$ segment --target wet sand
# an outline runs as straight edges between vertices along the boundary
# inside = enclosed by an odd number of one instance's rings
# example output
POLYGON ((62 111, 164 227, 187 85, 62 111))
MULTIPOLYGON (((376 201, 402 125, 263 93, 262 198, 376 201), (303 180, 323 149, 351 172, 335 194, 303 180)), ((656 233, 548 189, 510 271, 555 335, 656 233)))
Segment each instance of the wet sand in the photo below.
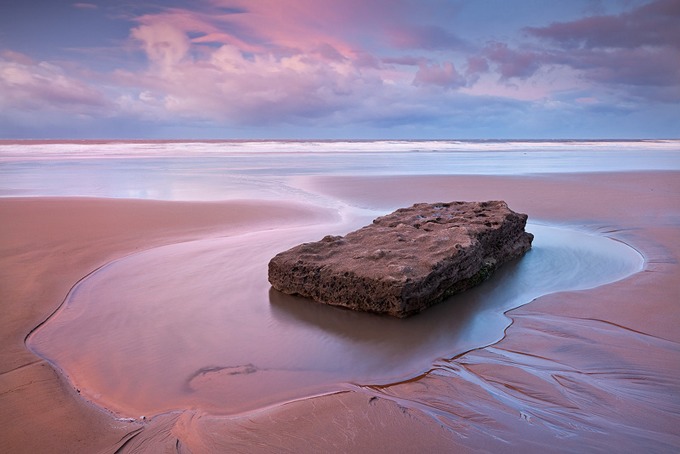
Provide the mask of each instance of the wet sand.
POLYGON ((680 230, 680 174, 671 172, 553 175, 546 177, 329 177, 298 180, 298 184, 362 207, 377 209, 407 205, 415 201, 505 199, 514 210, 527 212, 531 219, 591 230, 629 244, 645 255, 645 270, 626 279, 594 289, 548 295, 508 313, 513 320, 504 339, 494 345, 437 362, 434 368, 416 379, 385 386, 360 385, 332 395, 305 399, 240 415, 217 417, 198 410, 174 412, 143 420, 122 421, 85 400, 51 366, 27 351, 24 342, 27 335, 56 309, 77 281, 105 263, 151 247, 208 237, 221 237, 268 226, 322 223, 333 219, 333 212, 271 202, 185 203, 98 199, 0 199, 3 315, 1 322, 0 426, 3 452, 97 452, 166 450, 260 452, 384 452, 542 450, 570 452, 672 452, 680 447, 678 421, 680 413, 680 355, 678 325, 680 230))
POLYGON ((536 236, 531 250, 521 259, 506 264, 489 281, 406 320, 331 307, 274 291, 267 280, 267 262, 285 246, 323 237, 332 230, 348 229, 355 221, 246 233, 157 247, 111 262, 81 280, 70 292, 60 310, 26 340, 27 347, 65 372, 73 386, 86 398, 125 417, 150 416, 175 410, 194 409, 217 415, 235 415, 304 398, 346 390, 355 383, 383 385, 413 378, 427 371, 437 359, 455 356, 499 341, 511 321, 504 313, 543 295, 560 291, 591 288, 629 276, 642 270, 643 258, 633 248, 605 237, 567 229, 530 224, 528 228, 536 236))

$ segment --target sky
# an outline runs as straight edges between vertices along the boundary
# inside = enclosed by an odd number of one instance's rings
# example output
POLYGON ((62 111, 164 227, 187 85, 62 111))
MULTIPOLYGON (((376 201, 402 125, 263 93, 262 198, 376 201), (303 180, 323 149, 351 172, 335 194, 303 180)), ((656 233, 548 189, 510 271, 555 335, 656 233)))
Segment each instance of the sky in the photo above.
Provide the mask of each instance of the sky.
POLYGON ((680 0, 97 0, 77 2, 61 0, 4 0, 0 8, 0 139, 514 139, 619 139, 680 137, 680 6, 680 0))

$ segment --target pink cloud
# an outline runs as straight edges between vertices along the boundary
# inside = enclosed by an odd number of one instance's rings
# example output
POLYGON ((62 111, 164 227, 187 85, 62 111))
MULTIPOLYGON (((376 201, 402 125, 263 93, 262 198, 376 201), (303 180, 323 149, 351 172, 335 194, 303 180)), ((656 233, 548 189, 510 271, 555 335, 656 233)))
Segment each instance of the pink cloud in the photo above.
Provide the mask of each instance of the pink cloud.
POLYGON ((0 59, 0 106, 7 109, 15 109, 33 111, 63 109, 72 113, 85 113, 97 110, 108 104, 104 95, 84 82, 69 75, 59 66, 46 62, 35 62, 24 55, 13 52, 4 51, 0 59))
POLYGON ((215 6, 234 8, 242 12, 238 14, 226 14, 220 18, 230 31, 230 35, 260 51, 266 50, 274 54, 306 52, 324 45, 331 47, 345 57, 353 57, 357 52, 359 47, 348 41, 347 37, 353 30, 360 31, 360 23, 374 16, 370 11, 384 1, 370 2, 362 2, 358 0, 349 0, 343 3, 343 8, 337 8, 337 3, 327 0, 297 0, 285 2, 273 0, 262 0, 255 2, 240 0, 227 1, 213 0, 215 6))
POLYGON ((467 77, 472 81, 465 87, 461 88, 461 92, 475 96, 490 97, 497 97, 534 103, 551 98, 562 93, 587 91, 592 88, 592 84, 584 81, 581 75, 578 71, 563 65, 556 66, 544 66, 531 76, 525 79, 518 79, 504 80, 499 83, 498 75, 492 71, 478 73, 467 77))
POLYGON ((73 3, 73 5, 71 5, 75 8, 82 9, 90 9, 95 10, 93 9, 98 9, 98 6, 95 4, 82 2, 80 3, 73 3))
MULTIPOLYGON (((360 22, 366 22, 369 12, 384 1, 369 2, 370 8, 358 0, 348 0, 341 8, 329 1, 296 0, 287 2, 264 0, 253 2, 238 0, 227 1, 213 0, 214 9, 210 11, 191 11, 174 8, 155 14, 148 14, 135 19, 139 24, 133 32, 133 37, 145 42, 164 42, 146 35, 151 32, 144 27, 159 27, 163 24, 185 34, 192 44, 213 46, 223 44, 231 45, 244 52, 257 54, 266 53, 279 57, 302 53, 316 53, 331 60, 347 58, 368 62, 367 53, 361 47, 350 40, 353 31, 361 32, 360 22)), ((147 47, 146 52, 150 55, 152 50, 147 47)))
POLYGON ((470 75, 483 73, 488 71, 489 69, 488 61, 483 57, 474 55, 467 58, 467 67, 466 74, 470 75))
MULTIPOLYGON (((356 13, 339 13, 329 11, 330 3, 304 0, 283 3, 263 1, 259 2, 229 2, 230 9, 222 14, 208 14, 175 9, 138 18, 139 25, 131 31, 131 37, 148 58, 149 69, 141 75, 119 70, 117 77, 121 83, 142 90, 138 96, 125 95, 119 99, 121 108, 141 113, 145 108, 159 116, 170 114, 194 115, 205 118, 220 118, 238 122, 280 117, 306 117, 328 115, 363 99, 382 85, 385 75, 394 81, 401 79, 392 68, 383 69, 379 59, 342 38, 346 31, 341 25, 356 13)), ((215 2, 218 6, 226 3, 215 2)))
POLYGON ((122 82, 145 89, 144 95, 136 99, 125 98, 124 108, 141 111, 146 110, 156 111, 158 116, 178 114, 211 119, 226 119, 237 123, 258 121, 265 122, 269 119, 287 117, 309 117, 326 115, 346 104, 364 90, 369 78, 361 76, 351 61, 334 56, 331 60, 327 54, 332 51, 327 49, 311 54, 297 54, 281 57, 269 53, 249 54, 234 46, 225 44, 202 56, 200 60, 185 58, 151 60, 152 65, 146 74, 119 73, 122 82))
POLYGON ((190 42, 185 32, 169 22, 159 21, 149 25, 141 25, 135 28, 131 32, 131 36, 139 42, 140 42, 149 60, 166 68, 179 62, 186 57, 190 49, 190 42))
POLYGON ((515 50, 509 47, 506 43, 495 42, 488 45, 483 52, 485 57, 495 63, 497 67, 502 79, 518 78, 525 79, 533 75, 540 67, 543 62, 540 55, 530 51, 522 50, 515 50))
POLYGON ((336 0, 207 0, 198 9, 167 8, 133 18, 128 43, 136 54, 146 56, 146 67, 139 69, 119 69, 109 74, 81 71, 59 63, 36 63, 22 55, 3 54, 0 88, 4 104, 37 110, 48 104, 69 111, 93 111, 108 102, 101 92, 106 91, 114 115, 128 115, 153 121, 170 121, 175 118, 236 124, 328 122, 341 121, 353 115, 381 116, 399 110, 404 118, 426 111, 446 97, 465 95, 525 102, 551 98, 556 93, 572 90, 585 99, 593 86, 624 87, 627 96, 678 99, 672 92, 679 77, 677 52, 666 42, 675 31, 661 30, 654 36, 652 24, 671 3, 662 1, 615 16, 601 16, 526 30, 534 41, 518 44, 494 41, 477 50, 459 37, 440 15, 456 13, 446 2, 432 2, 344 0, 340 8, 336 0), (618 26, 639 32, 638 38, 601 34, 618 26), (94 90, 88 81, 95 81, 105 88, 94 90), (663 85, 667 88, 663 93, 653 89, 663 85))
MULTIPOLYGON (((149 58, 149 70, 142 74, 119 72, 121 82, 139 91, 137 95, 125 95, 119 101, 122 109, 159 117, 177 115, 245 123, 278 119, 289 121, 315 117, 334 118, 347 109, 354 110, 373 102, 391 86, 405 93, 414 92, 414 87, 430 87, 429 92, 465 90, 477 94, 498 94, 517 99, 539 96, 526 87, 500 91, 489 85, 490 79, 485 77, 479 90, 470 90, 482 77, 497 71, 504 85, 510 81, 538 85, 536 80, 529 81, 543 66, 555 64, 540 52, 513 49, 507 43, 492 43, 476 55, 462 55, 464 72, 459 71, 452 58, 441 61, 433 59, 431 54, 378 57, 353 40, 353 32, 366 33, 361 27, 370 20, 373 40, 384 39, 408 49, 447 49, 458 46, 456 52, 462 52, 462 43, 455 35, 440 28, 419 26, 402 27, 399 35, 395 31, 404 3, 392 3, 396 8, 380 11, 383 2, 367 2, 348 0, 347 8, 334 8, 335 4, 327 0, 301 0, 286 2, 267 0, 256 2, 214 0, 215 9, 211 14, 175 9, 141 17, 131 35, 149 58)), ((540 83, 542 96, 556 83, 540 83)))
POLYGON ((468 80, 468 85, 471 85, 477 82, 481 76, 489 71, 489 64, 486 58, 477 55, 473 55, 467 58, 467 66, 465 74, 468 80))
POLYGON ((7 49, 0 52, 0 57, 8 62, 16 63, 27 66, 34 64, 34 60, 29 56, 19 52, 14 51, 7 49))
POLYGON ((334 0, 259 0, 255 2, 248 0, 209 0, 213 10, 201 12, 176 9, 168 9, 164 13, 145 16, 140 22, 153 18, 167 20, 182 29, 203 34, 192 38, 192 42, 207 42, 231 44, 245 50, 244 46, 250 46, 249 51, 259 52, 266 51, 279 55, 287 53, 307 52, 327 44, 348 59, 366 53, 365 43, 383 44, 395 41, 406 47, 429 49, 460 47, 462 40, 450 31, 435 25, 416 25, 412 23, 415 17, 423 16, 428 22, 434 13, 444 17, 450 13, 448 6, 426 3, 416 6, 408 0, 345 0, 340 4, 334 0))
POLYGON ((466 85, 467 83, 466 79, 457 71, 453 63, 449 62, 445 62, 442 64, 421 64, 413 82, 414 85, 419 86, 432 85, 449 88, 458 88, 466 85))

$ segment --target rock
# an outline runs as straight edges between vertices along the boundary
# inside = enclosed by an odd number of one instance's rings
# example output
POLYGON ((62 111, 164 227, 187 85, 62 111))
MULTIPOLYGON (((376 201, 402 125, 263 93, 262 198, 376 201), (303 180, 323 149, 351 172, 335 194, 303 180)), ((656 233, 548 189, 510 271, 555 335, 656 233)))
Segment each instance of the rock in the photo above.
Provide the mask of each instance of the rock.
POLYGON ((317 242, 301 244, 273 257, 269 263, 269 281, 274 288, 284 293, 304 296, 326 304, 402 317, 412 315, 454 294, 481 283, 502 263, 522 256, 531 246, 533 235, 524 231, 528 215, 514 212, 502 201, 483 202, 419 203, 374 220, 372 224, 343 236, 328 236, 317 242))

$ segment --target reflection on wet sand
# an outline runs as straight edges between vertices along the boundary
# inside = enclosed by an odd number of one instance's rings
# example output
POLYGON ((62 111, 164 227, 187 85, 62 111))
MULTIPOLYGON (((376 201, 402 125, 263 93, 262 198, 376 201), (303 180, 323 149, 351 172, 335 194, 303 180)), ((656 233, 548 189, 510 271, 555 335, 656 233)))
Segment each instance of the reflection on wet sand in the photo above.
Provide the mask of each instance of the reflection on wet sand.
POLYGON ((531 224, 528 229, 537 235, 533 248, 524 258, 504 266, 486 283, 406 320, 330 307, 270 290, 266 277, 267 259, 287 245, 318 236, 329 226, 256 232, 236 236, 169 245, 138 253, 109 264, 76 284, 62 309, 29 339, 29 347, 63 369, 77 388, 96 402, 125 416, 150 415, 178 409, 198 409, 215 414, 233 414, 360 385, 383 385, 412 378, 432 368, 437 359, 450 358, 500 340, 510 321, 503 313, 547 293, 588 288, 625 277, 641 269, 641 255, 620 242, 582 232, 531 224))

